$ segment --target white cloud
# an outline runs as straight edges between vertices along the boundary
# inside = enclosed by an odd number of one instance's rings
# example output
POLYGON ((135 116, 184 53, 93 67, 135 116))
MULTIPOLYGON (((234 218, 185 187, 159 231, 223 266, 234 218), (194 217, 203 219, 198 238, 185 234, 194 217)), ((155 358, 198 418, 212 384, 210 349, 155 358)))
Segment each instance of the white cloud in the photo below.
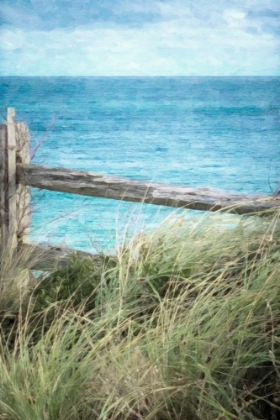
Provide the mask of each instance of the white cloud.
POLYGON ((245 18, 246 14, 245 12, 239 10, 229 9, 224 12, 224 14, 225 18, 230 21, 233 19, 236 20, 243 20, 245 18))
POLYGON ((4 30, 0 31, 0 37, 1 41, 0 46, 4 51, 11 51, 16 50, 19 48, 24 48, 26 42, 25 38, 25 34, 23 31, 19 30, 13 30, 15 31, 7 30, 4 30))
MULTIPOLYGON (((199 21, 185 8, 185 16, 176 15, 173 20, 163 20, 162 22, 146 24, 140 28, 130 28, 113 25, 105 27, 99 24, 91 28, 79 28, 69 31, 58 29, 49 32, 39 31, 25 32, 21 30, 14 31, 4 30, 0 31, 1 45, 3 51, 0 72, 6 75, 12 74, 19 75, 190 75, 258 75, 279 74, 280 60, 276 52, 278 44, 272 34, 262 34, 256 35, 246 32, 247 27, 253 23, 247 23, 244 13, 234 9, 225 11, 220 23, 213 28, 209 28, 209 21, 199 21)), ((170 15, 170 11, 166 9, 166 14, 170 15)))
POLYGON ((237 29, 240 28, 240 29, 245 27, 246 26, 247 26, 245 19, 246 15, 246 13, 236 10, 226 10, 223 16, 229 28, 233 28, 237 29))

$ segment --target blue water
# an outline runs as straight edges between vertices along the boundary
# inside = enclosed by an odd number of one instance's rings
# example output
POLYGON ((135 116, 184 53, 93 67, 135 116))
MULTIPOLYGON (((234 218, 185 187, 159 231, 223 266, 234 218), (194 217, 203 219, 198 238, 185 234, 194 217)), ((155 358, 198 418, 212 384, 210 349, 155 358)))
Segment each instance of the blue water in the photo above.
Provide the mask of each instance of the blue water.
MULTIPOLYGON (((103 174, 198 187, 205 186, 251 193, 256 192, 271 193, 280 178, 280 78, 272 77, 178 77, 120 78, 68 77, 1 77, 0 108, 4 118, 7 106, 16 108, 17 119, 28 124, 32 137, 32 147, 41 142, 32 163, 78 169, 103 174)), ((143 225, 154 225, 173 209, 147 205, 140 205, 52 192, 33 190, 34 206, 31 239, 44 243, 63 244, 83 249, 103 249, 109 246, 116 240, 116 230, 120 238, 128 225, 137 230, 143 225)))

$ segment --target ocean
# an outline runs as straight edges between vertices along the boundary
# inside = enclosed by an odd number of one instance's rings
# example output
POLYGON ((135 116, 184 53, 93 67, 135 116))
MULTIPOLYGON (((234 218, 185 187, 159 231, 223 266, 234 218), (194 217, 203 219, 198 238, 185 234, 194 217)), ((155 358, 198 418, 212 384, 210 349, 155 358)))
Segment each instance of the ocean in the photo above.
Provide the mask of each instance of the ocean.
MULTIPOLYGON (((0 81, 1 115, 4 120, 7 107, 15 107, 16 119, 25 122, 29 127, 32 138, 32 151, 40 143, 32 162, 49 166, 77 169, 101 174, 196 187, 211 187, 249 193, 272 193, 280 179, 280 78, 274 77, 1 77, 0 81)), ((67 246, 92 251, 109 249, 127 232, 155 226, 175 209, 150 205, 143 205, 96 198, 89 198, 54 192, 33 190, 33 208, 31 241, 67 246)))

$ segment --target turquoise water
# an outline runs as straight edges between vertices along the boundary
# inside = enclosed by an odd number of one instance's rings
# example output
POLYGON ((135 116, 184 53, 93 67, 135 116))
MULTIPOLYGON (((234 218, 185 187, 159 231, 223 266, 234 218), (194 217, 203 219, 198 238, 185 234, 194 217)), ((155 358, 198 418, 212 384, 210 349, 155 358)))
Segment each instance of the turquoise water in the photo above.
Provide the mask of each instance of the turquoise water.
MULTIPOLYGON (((33 163, 84 170, 98 173, 195 187, 206 186, 243 192, 258 192, 269 193, 275 188, 280 177, 280 120, 279 116, 280 78, 272 77, 234 77, 190 77, 110 78, 2 77, 0 90, 2 117, 7 106, 16 108, 17 118, 28 124, 32 135, 32 147, 42 142, 33 159, 33 163)), ((32 239, 43 243, 64 244, 82 249, 103 248, 111 245, 116 240, 116 229, 121 238, 129 223, 131 229, 140 229, 142 225, 155 225, 173 209, 147 205, 140 205, 52 192, 33 190, 34 206, 32 228, 32 239)))

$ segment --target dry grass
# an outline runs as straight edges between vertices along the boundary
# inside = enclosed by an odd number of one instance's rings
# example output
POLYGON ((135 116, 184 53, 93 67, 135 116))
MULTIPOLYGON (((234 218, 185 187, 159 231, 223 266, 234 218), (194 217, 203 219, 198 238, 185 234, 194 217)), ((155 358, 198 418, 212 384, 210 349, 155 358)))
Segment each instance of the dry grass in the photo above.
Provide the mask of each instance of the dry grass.
POLYGON ((153 232, 138 235, 131 240, 111 258, 104 257, 102 266, 97 266, 92 260, 81 261, 73 259, 71 267, 58 270, 40 281, 39 285, 31 288, 19 299, 16 276, 17 264, 10 264, 9 282, 11 297, 7 299, 8 288, 1 302, 2 316, 2 329, 0 353, 0 418, 17 420, 60 419, 136 420, 140 419, 171 420, 261 419, 276 420, 280 414, 280 292, 279 281, 280 237, 279 212, 275 211, 265 218, 243 218, 235 228, 227 229, 223 228, 221 216, 210 216, 187 221, 182 217, 168 219, 153 232), (13 306, 13 319, 6 316, 13 306))

